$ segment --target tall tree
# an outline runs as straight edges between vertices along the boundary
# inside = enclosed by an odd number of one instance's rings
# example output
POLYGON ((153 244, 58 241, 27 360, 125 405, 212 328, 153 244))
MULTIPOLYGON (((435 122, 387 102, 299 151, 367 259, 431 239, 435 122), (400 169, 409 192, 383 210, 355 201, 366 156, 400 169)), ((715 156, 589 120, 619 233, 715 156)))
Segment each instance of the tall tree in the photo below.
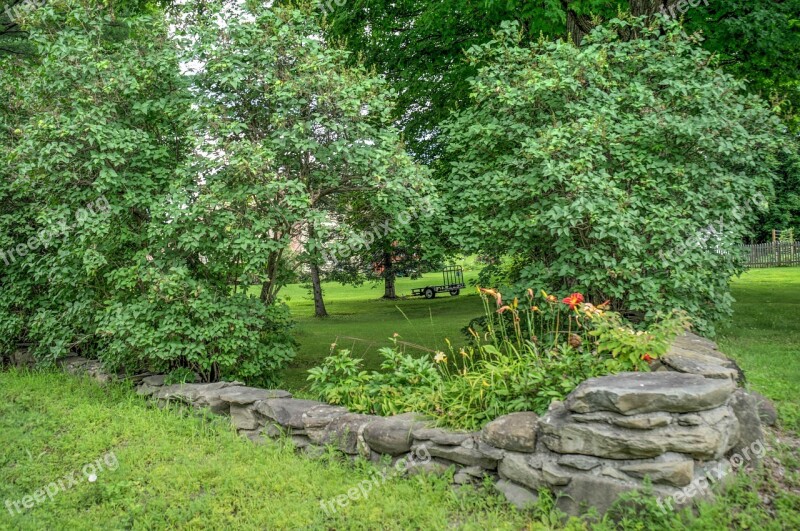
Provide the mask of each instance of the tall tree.
MULTIPOLYGON (((201 136, 206 141, 196 162, 202 180, 191 194, 190 206, 177 215, 176 227, 183 227, 182 240, 203 250, 207 260, 231 272, 231 282, 258 280, 261 300, 268 304, 276 299, 293 261, 301 261, 313 274, 320 265, 322 247, 328 236, 328 212, 349 204, 359 204, 365 213, 396 210, 406 196, 426 185, 426 173, 413 164, 391 122, 394 95, 383 79, 350 60, 350 52, 327 44, 310 6, 287 7, 243 6, 239 7, 218 3, 209 5, 208 15, 186 12, 197 21, 187 27, 187 60, 201 66, 193 77, 200 112, 205 118, 201 136), (226 24, 220 28, 215 15, 226 12, 226 24), (303 243, 302 253, 291 244, 303 243)), ((317 314, 324 314, 321 286, 314 281, 317 314)))

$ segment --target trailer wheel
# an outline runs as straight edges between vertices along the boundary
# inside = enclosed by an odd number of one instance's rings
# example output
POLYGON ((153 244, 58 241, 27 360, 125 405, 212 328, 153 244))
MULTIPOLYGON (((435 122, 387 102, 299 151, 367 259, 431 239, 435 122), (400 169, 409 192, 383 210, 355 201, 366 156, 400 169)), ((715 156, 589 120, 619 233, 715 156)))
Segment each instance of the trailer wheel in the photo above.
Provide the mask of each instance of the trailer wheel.
POLYGON ((452 296, 458 296, 460 293, 460 289, 452 289, 454 290, 450 290, 451 297, 452 296))
POLYGON ((435 298, 436 293, 434 289, 430 287, 426 288, 425 287, 424 294, 425 298, 427 299, 431 299, 435 298))

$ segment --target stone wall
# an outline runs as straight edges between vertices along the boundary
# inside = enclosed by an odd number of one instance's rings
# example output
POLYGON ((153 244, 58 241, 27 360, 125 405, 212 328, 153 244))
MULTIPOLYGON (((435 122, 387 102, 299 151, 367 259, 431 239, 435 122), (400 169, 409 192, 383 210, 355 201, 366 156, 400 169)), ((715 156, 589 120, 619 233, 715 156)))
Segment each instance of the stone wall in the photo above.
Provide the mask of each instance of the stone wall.
MULTIPOLYGON (((495 488, 520 507, 536 500, 538 490, 546 488, 559 494, 558 506, 569 514, 579 514, 592 506, 604 513, 622 493, 642 489, 644 477, 650 479, 655 496, 680 506, 710 495, 708 490, 692 494, 686 491, 729 469, 729 457, 739 451, 757 456, 753 446, 762 444, 761 419, 774 423, 767 401, 736 386, 744 379, 740 369, 709 341, 691 334, 681 337, 650 373, 627 373, 591 379, 583 383, 562 402, 554 402, 542 418, 531 412, 514 413, 495 419, 478 432, 459 432, 442 429, 414 413, 385 417, 351 413, 345 408, 311 400, 295 399, 287 391, 256 389, 234 382, 164 385, 164 376, 154 375, 137 378, 137 392, 163 405, 174 401, 228 416, 240 434, 258 443, 282 437, 290 438, 299 451, 310 452, 330 444, 351 457, 361 456, 376 462, 423 450, 433 458, 415 465, 433 474, 453 468, 455 484, 479 482, 487 475, 495 479, 495 488)), ((89 374, 103 381, 108 379, 97 362, 72 357, 63 363, 68 372, 89 374)))

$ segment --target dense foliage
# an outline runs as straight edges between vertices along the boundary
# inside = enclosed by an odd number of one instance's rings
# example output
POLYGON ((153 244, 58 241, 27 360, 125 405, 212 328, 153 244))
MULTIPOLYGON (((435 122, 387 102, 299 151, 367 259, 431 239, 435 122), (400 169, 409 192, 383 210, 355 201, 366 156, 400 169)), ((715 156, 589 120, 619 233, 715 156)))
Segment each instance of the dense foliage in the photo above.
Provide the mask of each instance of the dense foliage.
POLYGON ((497 290, 480 289, 485 309, 484 328, 479 331, 470 328, 472 342, 457 350, 451 346, 448 352, 436 352, 433 357, 416 357, 401 351, 397 337, 392 338, 394 346, 379 350, 383 360, 380 371, 366 372, 362 367, 362 360, 352 357, 349 350, 334 351, 320 366, 309 370, 312 391, 329 403, 345 405, 353 411, 383 415, 413 412, 429 415, 445 425, 474 430, 497 417, 511 412, 528 411, 544 412, 553 400, 561 400, 583 381, 592 377, 621 372, 649 370, 649 363, 665 353, 670 343, 689 323, 681 311, 665 315, 646 330, 634 330, 624 323, 620 315, 585 302, 582 294, 574 293, 562 299, 546 293, 536 294, 529 289, 522 302, 516 298, 504 304, 497 290))
POLYGON ((230 11, 221 3, 175 13, 172 39, 163 13, 118 16, 94 2, 74 0, 42 7, 18 22, 34 48, 30 54, 3 56, 0 83, 4 94, 2 112, 2 246, 6 250, 0 322, 6 352, 25 342, 40 361, 50 362, 69 354, 98 356, 111 366, 128 370, 193 371, 210 380, 225 376, 269 386, 294 353, 288 311, 276 298, 295 266, 319 258, 333 216, 355 205, 378 223, 417 207, 431 192, 426 173, 411 162, 389 120, 393 96, 379 77, 348 63, 348 53, 325 44, 307 7, 230 11), (220 29, 216 16, 224 12, 232 21, 220 29), (250 293, 253 281, 260 286, 260 293, 250 293))
POLYGON ((650 320, 658 312, 681 308, 691 313, 699 330, 713 332, 713 322, 730 312, 729 278, 742 270, 739 245, 755 212, 771 195, 775 151, 780 137, 779 123, 758 98, 746 94, 741 83, 712 66, 713 57, 682 36, 677 25, 615 20, 587 35, 581 48, 565 42, 521 46, 516 24, 505 24, 493 42, 470 50, 469 57, 480 69, 471 83, 473 105, 459 113, 445 127, 453 162, 449 166, 447 205, 452 205, 449 231, 460 248, 494 257, 507 256, 509 264, 500 280, 520 286, 540 285, 559 290, 586 290, 594 301, 610 299, 614 309, 628 311, 650 320))

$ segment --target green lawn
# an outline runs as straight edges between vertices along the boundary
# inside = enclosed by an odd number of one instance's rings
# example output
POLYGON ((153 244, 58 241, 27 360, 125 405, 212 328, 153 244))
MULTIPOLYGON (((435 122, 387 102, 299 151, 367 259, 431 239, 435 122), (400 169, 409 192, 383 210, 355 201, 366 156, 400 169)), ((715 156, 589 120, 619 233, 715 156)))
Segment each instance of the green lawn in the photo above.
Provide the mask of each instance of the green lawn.
MULTIPOLYGON (((410 297, 411 289, 442 283, 441 273, 429 273, 418 279, 400 278, 397 284, 398 296, 403 298, 394 301, 382 300, 383 285, 365 284, 359 287, 345 286, 335 283, 324 284, 324 292, 329 318, 314 318, 313 298, 308 289, 298 285, 290 285, 280 292, 281 297, 287 300, 297 324, 295 336, 300 345, 298 355, 285 374, 285 386, 297 392, 306 386, 306 370, 317 365, 330 351, 332 342, 366 360, 365 367, 377 368, 379 364, 377 349, 390 343, 388 339, 396 332, 409 350, 418 350, 414 344, 429 350, 444 349, 446 337, 456 344, 465 341, 460 330, 472 319, 483 314, 483 307, 475 288, 470 285, 456 297, 445 294, 430 300, 419 297, 410 297)), ((478 271, 465 268, 465 280, 468 284, 476 280, 478 271)))
POLYGON ((460 497, 442 479, 390 479, 374 488, 369 495, 330 515, 320 505, 375 477, 376 469, 365 464, 355 467, 333 455, 318 460, 296 455, 292 449, 275 444, 257 446, 235 435, 225 417, 209 421, 147 406, 143 399, 120 385, 102 389, 95 382, 53 373, 26 374, 10 372, 0 373, 0 530, 129 529, 441 529, 457 525, 472 529, 519 529, 530 516, 518 514, 497 498, 465 493, 460 497), (35 504, 19 513, 13 505, 62 480, 65 489, 35 504), (113 455, 92 484, 81 471, 86 465, 113 455), (75 486, 64 478, 77 471, 75 486))
POLYGON ((743 368, 752 388, 764 394, 776 402, 784 425, 800 433, 800 268, 753 269, 733 282, 733 294, 737 301, 734 306, 734 315, 731 323, 721 328, 718 340, 721 349, 736 359, 743 368))

